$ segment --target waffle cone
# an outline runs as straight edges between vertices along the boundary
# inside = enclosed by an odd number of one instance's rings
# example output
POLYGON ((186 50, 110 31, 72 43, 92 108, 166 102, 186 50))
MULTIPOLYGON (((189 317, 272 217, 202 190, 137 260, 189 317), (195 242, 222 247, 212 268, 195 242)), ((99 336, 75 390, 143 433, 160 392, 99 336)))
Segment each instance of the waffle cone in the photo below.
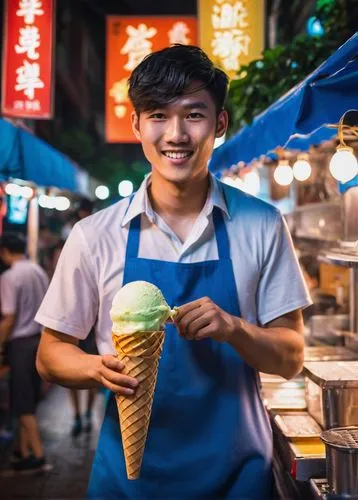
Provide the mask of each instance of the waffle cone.
POLYGON ((158 366, 164 339, 164 330, 154 332, 138 332, 134 334, 112 335, 113 343, 119 359, 124 365, 123 373, 137 379, 139 383, 134 396, 126 396, 116 395, 116 399, 118 411, 128 479, 135 479, 139 478, 142 460, 146 441, 158 370, 158 366))

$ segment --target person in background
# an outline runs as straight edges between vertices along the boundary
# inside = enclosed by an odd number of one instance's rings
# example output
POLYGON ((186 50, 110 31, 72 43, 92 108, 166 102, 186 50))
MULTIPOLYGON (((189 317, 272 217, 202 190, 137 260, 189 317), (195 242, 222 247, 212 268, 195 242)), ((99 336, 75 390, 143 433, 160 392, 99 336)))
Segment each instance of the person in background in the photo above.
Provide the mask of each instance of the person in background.
POLYGON ((292 378, 302 370, 304 347, 302 309, 311 303, 285 222, 276 208, 220 181, 209 173, 208 166, 215 140, 226 133, 228 116, 224 108, 228 78, 199 47, 175 45, 149 55, 133 70, 129 82, 129 95, 134 107, 132 127, 152 168, 137 193, 77 223, 67 240, 48 291, 35 318, 45 326, 38 351, 37 367, 44 378, 74 388, 105 387, 111 391, 93 465, 87 496, 94 499, 140 498, 151 499, 230 499, 271 500, 273 496, 272 437, 270 423, 259 392, 258 371, 292 378), (138 386, 138 380, 123 373, 123 365, 114 354, 110 313, 113 297, 121 286, 136 280, 148 281, 160 288, 170 307, 179 306, 174 323, 167 325, 140 478, 134 481, 127 479, 115 394, 130 398, 138 386), (99 356, 88 355, 78 347, 80 339, 85 339, 95 323, 99 356))
POLYGON ((1 275, 0 282, 1 311, 2 317, 0 324, 0 350, 7 342, 8 350, 8 359, 10 371, 10 405, 13 415, 18 419, 19 427, 19 443, 20 449, 15 452, 16 462, 12 463, 15 470, 24 471, 31 471, 43 468, 45 461, 43 445, 40 436, 36 416, 36 409, 41 393, 41 381, 35 366, 36 354, 40 339, 40 325, 34 321, 35 314, 46 292, 49 282, 47 275, 43 269, 38 265, 29 261, 25 256, 26 248, 26 239, 20 235, 12 233, 4 233, 0 239, 0 259, 10 268, 1 275))
MULTIPOLYGON (((74 413, 74 418, 71 433, 72 437, 76 437, 81 434, 83 430, 86 432, 91 432, 92 426, 93 407, 97 392, 97 388, 91 388, 86 391, 86 410, 83 416, 82 414, 81 405, 81 391, 74 389, 70 389, 70 398, 74 413)), ((89 354, 98 354, 95 339, 94 329, 93 328, 86 339, 80 341, 80 348, 85 352, 89 354)), ((52 250, 52 266, 51 264, 52 273, 54 273, 65 242, 61 239, 52 250)))

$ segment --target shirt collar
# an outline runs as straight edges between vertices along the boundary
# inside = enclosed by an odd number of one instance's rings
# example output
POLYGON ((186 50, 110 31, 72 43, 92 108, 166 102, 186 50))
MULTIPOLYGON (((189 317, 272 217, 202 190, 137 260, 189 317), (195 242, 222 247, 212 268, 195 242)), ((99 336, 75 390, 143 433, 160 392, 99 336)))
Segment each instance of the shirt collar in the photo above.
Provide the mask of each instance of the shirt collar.
MULTIPOLYGON (((121 226, 123 227, 129 223, 133 219, 140 214, 145 213, 151 222, 155 222, 155 213, 151 205, 148 195, 147 189, 151 181, 151 173, 144 180, 137 191, 134 195, 127 209, 122 221, 121 226)), ((221 184, 211 173, 210 176, 210 187, 208 195, 203 211, 206 216, 210 215, 215 205, 224 212, 228 219, 231 219, 228 211, 221 184)))

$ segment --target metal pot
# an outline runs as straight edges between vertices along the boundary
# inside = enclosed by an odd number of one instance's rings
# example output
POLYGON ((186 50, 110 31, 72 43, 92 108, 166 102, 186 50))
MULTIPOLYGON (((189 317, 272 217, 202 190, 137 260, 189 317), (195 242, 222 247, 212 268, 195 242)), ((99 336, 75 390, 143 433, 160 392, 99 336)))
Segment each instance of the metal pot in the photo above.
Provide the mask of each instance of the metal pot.
POLYGON ((358 495, 358 426, 351 426, 349 427, 343 427, 335 428, 325 431, 321 434, 321 438, 326 447, 326 461, 327 477, 331 493, 338 495, 342 495, 348 498, 358 495))

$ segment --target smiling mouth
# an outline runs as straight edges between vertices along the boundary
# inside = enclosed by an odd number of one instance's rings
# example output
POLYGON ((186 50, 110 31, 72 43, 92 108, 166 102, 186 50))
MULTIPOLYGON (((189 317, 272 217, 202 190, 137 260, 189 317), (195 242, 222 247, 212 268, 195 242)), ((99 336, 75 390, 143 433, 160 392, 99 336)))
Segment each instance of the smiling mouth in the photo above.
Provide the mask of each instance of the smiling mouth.
POLYGON ((193 152, 191 151, 183 151, 179 152, 175 151, 163 151, 162 154, 171 159, 178 160, 182 160, 188 158, 193 155, 193 152))

